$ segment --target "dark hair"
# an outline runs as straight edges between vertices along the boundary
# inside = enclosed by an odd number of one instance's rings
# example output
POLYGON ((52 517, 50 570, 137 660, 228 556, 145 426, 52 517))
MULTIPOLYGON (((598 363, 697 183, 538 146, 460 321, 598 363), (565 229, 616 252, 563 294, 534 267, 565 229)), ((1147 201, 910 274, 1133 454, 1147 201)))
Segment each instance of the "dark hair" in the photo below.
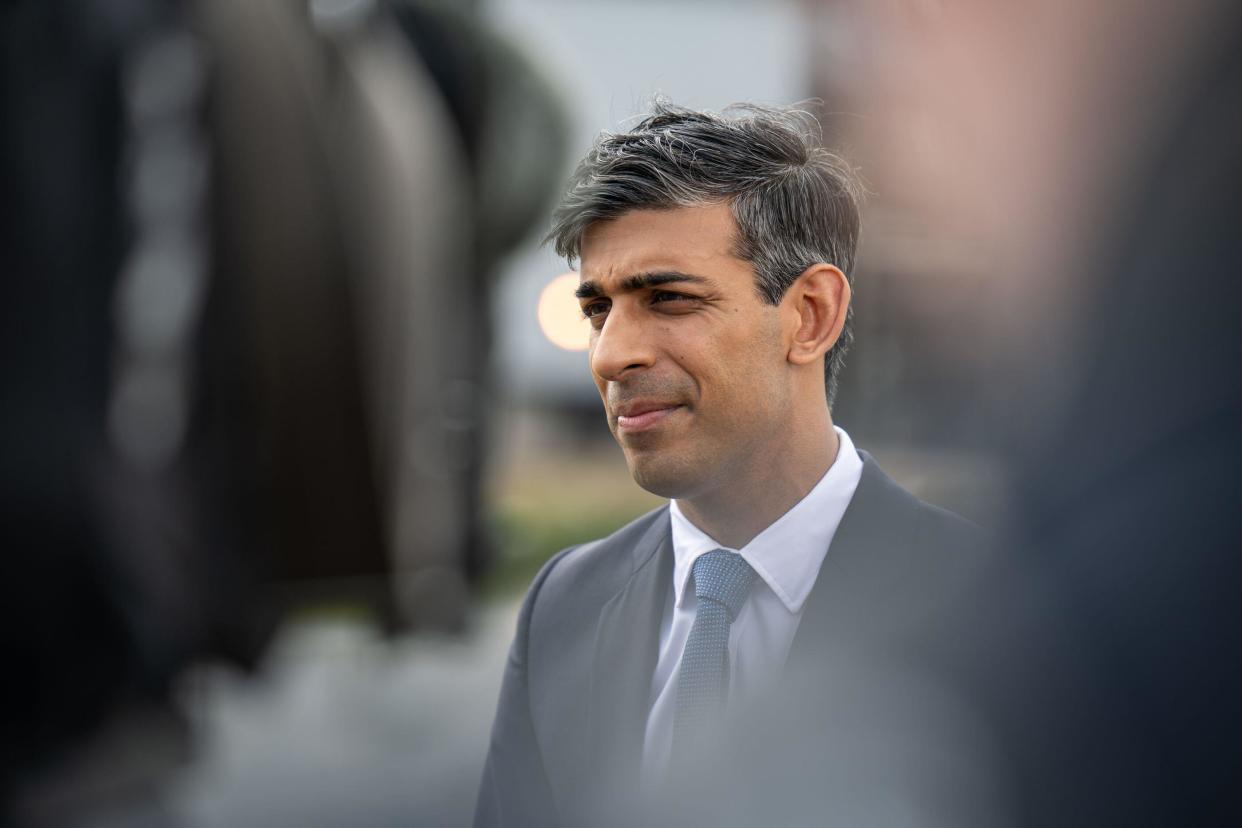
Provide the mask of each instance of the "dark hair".
MULTIPOLYGON (((719 114, 685 109, 657 99, 652 112, 627 133, 602 133, 574 172, 546 239, 555 241, 555 250, 573 264, 578 257, 583 233, 594 222, 613 219, 633 209, 666 208, 728 202, 738 227, 734 253, 754 266, 758 292, 769 304, 777 305, 790 285, 813 263, 830 263, 842 270, 852 284, 862 188, 854 171, 844 159, 824 148, 818 122, 811 114, 794 108, 736 105, 719 114)), ((832 405, 845 355, 853 339, 852 305, 839 338, 824 360, 827 401, 832 405)))

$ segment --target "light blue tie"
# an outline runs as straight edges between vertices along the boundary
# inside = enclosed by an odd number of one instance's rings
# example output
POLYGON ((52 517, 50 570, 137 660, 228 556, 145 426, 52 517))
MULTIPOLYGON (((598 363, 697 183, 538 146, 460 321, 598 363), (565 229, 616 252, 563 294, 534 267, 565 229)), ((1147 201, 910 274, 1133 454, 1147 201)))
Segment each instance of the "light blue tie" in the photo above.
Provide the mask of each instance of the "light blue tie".
POLYGON ((756 573, 741 555, 718 548, 701 556, 695 561, 692 571, 698 606, 681 661, 677 690, 673 740, 674 754, 691 748, 719 713, 727 697, 729 677, 729 659, 728 648, 730 627, 747 597, 756 573))

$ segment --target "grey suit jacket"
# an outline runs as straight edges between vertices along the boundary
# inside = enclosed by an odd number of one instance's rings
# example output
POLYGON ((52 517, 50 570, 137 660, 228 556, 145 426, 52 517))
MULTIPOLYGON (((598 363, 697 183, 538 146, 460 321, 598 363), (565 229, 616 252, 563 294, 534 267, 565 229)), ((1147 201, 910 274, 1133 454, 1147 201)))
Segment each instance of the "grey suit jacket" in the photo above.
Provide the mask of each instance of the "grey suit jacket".
MULTIPOLYGON (((507 665, 476 813, 475 826, 599 825, 611 803, 624 803, 636 796, 639 765, 662 614, 671 595, 673 555, 668 507, 662 507, 632 522, 609 537, 563 551, 548 562, 535 579, 522 608, 507 665)), ((975 527, 953 514, 921 502, 890 479, 870 456, 860 451, 864 464, 860 483, 838 529, 809 598, 787 664, 831 671, 834 652, 856 649, 895 626, 917 625, 919 616, 933 612, 959 588, 972 569, 975 556, 961 551, 974 546, 975 527)))

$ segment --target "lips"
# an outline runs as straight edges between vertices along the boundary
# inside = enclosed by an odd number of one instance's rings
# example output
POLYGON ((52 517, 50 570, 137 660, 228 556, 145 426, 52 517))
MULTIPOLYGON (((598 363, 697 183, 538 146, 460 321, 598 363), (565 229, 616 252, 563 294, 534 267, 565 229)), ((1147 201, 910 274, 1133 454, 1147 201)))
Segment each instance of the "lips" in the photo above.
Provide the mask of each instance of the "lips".
POLYGON ((618 429, 622 431, 631 432, 654 428, 668 417, 681 408, 680 404, 668 402, 639 401, 627 403, 614 409, 618 429))

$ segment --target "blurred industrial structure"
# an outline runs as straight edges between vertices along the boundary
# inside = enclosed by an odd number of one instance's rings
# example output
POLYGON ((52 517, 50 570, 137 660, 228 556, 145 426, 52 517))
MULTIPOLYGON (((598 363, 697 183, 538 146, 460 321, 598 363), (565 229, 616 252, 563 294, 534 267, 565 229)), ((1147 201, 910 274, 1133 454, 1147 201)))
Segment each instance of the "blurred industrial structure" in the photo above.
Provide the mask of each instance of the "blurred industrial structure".
POLYGON ((566 131, 558 99, 528 60, 469 13, 433 4, 281 1, 153 2, 18 2, 2 8, 0 142, 4 200, 3 257, 8 295, 4 304, 3 519, 11 556, 3 610, 9 680, 0 725, 0 821, 17 825, 170 824, 175 771, 212 740, 192 722, 205 699, 183 692, 204 664, 253 670, 270 663, 271 635, 304 612, 342 611, 380 630, 460 629, 487 558, 479 498, 488 397, 489 301, 494 264, 529 229, 554 191, 566 131))

